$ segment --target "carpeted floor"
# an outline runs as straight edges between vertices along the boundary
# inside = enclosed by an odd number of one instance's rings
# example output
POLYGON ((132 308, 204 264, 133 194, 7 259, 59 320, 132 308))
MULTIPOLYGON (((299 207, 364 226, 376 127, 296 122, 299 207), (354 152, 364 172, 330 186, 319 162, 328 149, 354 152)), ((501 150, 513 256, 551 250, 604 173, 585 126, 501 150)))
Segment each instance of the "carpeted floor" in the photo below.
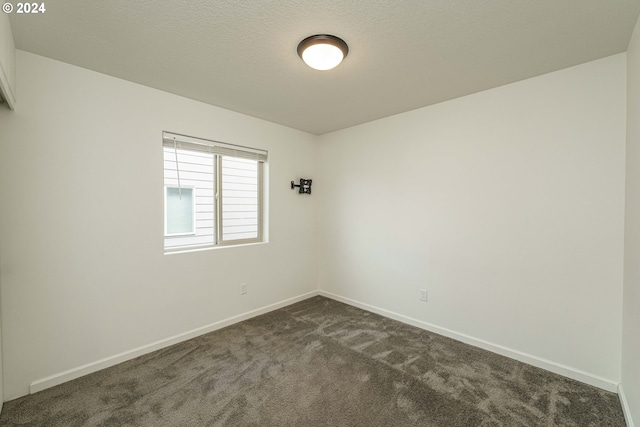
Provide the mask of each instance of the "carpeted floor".
POLYGON ((1 426, 381 426, 599 426, 624 426, 625 422, 617 395, 548 372, 507 358, 322 297, 315 297, 282 309, 144 356, 38 393, 5 403, 0 419, 1 426))

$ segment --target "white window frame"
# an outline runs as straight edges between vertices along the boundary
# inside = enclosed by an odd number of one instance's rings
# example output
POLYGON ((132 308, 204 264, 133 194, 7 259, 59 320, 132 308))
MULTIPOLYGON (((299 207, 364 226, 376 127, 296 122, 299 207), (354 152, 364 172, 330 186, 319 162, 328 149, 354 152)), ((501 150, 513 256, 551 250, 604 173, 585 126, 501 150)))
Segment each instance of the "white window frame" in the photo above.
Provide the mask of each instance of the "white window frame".
POLYGON ((207 243, 189 244, 177 247, 166 247, 166 239, 194 236, 198 235, 196 219, 196 187, 189 185, 180 185, 181 188, 193 188, 194 216, 193 233, 185 233, 167 234, 167 208, 166 203, 167 187, 179 188, 176 184, 165 184, 164 195, 165 200, 164 207, 164 224, 165 232, 163 242, 164 254, 183 252, 220 247, 225 247, 264 242, 266 234, 265 225, 265 185, 266 179, 264 175, 267 169, 265 165, 268 159, 268 152, 264 150, 235 145, 181 135, 163 131, 163 147, 189 151, 209 152, 213 157, 214 163, 214 200, 213 243, 207 243), (224 157, 255 160, 257 164, 257 236, 253 238, 223 240, 223 184, 222 177, 223 173, 222 162, 224 157))
POLYGON ((186 236, 192 236, 196 235, 196 218, 197 214, 196 209, 196 188, 192 186, 182 186, 178 187, 177 185, 164 185, 164 237, 166 238, 186 236), (167 220, 167 188, 180 189, 192 189, 192 212, 193 212, 191 232, 179 233, 168 233, 167 220))

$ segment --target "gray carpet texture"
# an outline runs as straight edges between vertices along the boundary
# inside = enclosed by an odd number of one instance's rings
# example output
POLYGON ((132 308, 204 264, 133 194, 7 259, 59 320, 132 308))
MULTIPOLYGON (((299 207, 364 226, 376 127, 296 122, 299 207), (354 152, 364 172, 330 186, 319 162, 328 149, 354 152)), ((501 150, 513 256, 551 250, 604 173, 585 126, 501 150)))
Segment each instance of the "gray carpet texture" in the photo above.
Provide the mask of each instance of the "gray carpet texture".
POLYGON ((322 297, 314 297, 278 310, 137 358, 29 396, 6 402, 0 417, 1 426, 376 426, 624 426, 625 422, 617 395, 475 347, 322 297))

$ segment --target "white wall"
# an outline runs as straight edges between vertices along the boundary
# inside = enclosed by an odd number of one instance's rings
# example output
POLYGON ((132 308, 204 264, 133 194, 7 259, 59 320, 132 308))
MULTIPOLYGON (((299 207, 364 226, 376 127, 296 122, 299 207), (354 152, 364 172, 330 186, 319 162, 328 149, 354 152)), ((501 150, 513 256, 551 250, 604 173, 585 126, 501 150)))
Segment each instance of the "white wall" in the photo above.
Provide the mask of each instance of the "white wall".
POLYGON ((305 133, 20 51, 16 52, 20 99, 15 111, 0 111, 0 236, 5 396, 7 400, 26 394, 31 382, 92 362, 317 289, 315 209, 317 198, 300 196, 289 188, 290 180, 316 175, 316 137, 305 133), (163 256, 163 187, 162 130, 269 150, 269 244, 163 256), (239 283, 248 282, 248 295, 239 295, 239 283))
POLYGON ((637 426, 640 422, 640 120, 640 19, 639 19, 629 46, 627 55, 627 122, 626 169, 626 197, 624 287, 624 304, 622 362, 622 381, 624 394, 629 405, 630 413, 637 426))
POLYGON ((625 112, 625 57, 624 53, 557 72, 329 134, 320 137, 317 189, 319 204, 319 289, 344 297, 556 364, 609 383, 613 388, 620 377, 624 192, 625 112), (418 288, 428 289, 429 303, 418 301, 418 288))

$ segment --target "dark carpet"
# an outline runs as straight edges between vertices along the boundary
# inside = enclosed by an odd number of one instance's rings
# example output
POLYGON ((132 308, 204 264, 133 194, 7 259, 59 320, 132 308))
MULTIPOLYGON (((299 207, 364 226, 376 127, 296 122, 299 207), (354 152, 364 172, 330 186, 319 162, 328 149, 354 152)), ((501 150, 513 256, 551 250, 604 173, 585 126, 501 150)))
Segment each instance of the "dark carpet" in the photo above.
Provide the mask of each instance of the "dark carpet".
POLYGON ((315 297, 296 304, 155 352, 41 392, 5 403, 0 419, 1 426, 371 426, 625 426, 624 418, 617 395, 548 372, 501 356, 322 297, 315 297))

